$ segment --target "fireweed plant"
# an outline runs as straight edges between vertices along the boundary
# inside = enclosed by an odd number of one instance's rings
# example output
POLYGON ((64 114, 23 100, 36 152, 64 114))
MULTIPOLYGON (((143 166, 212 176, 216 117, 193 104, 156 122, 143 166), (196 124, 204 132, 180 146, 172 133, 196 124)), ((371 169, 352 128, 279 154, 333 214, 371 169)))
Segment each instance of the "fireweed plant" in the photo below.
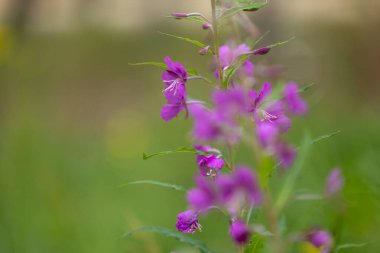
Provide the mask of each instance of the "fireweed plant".
POLYGON ((273 87, 271 83, 257 81, 269 76, 277 75, 278 70, 266 69, 266 75, 256 76, 256 66, 252 63, 256 57, 263 57, 274 48, 289 41, 256 48, 259 39, 249 44, 227 43, 221 45, 220 30, 233 18, 243 24, 244 28, 254 27, 245 13, 259 10, 267 4, 243 0, 218 1, 211 0, 212 13, 210 18, 200 13, 173 13, 170 17, 179 20, 187 20, 195 22, 213 38, 209 45, 198 41, 169 34, 165 34, 196 45, 200 47, 199 55, 211 55, 214 81, 201 76, 196 71, 185 68, 183 64, 168 56, 164 58, 164 62, 148 62, 135 65, 149 64, 163 68, 161 79, 163 86, 162 92, 166 102, 161 108, 160 115, 164 121, 178 120, 179 116, 192 120, 193 145, 189 148, 181 148, 149 155, 144 154, 144 160, 154 156, 183 152, 195 153, 194 167, 198 167, 193 187, 187 191, 184 187, 155 181, 137 181, 132 183, 148 183, 186 191, 187 208, 177 215, 176 230, 157 227, 144 227, 128 232, 125 236, 141 231, 157 232, 175 238, 196 248, 203 252, 212 252, 205 244, 184 234, 191 234, 208 229, 200 224, 209 212, 220 211, 228 218, 231 241, 235 244, 238 252, 270 252, 277 253, 294 252, 294 245, 301 245, 304 252, 331 252, 337 248, 332 235, 326 228, 317 227, 308 227, 301 231, 283 231, 280 218, 286 207, 291 201, 310 199, 323 199, 330 200, 337 197, 343 184, 343 179, 340 169, 334 169, 327 178, 324 193, 317 194, 294 195, 295 183, 311 146, 318 141, 331 137, 337 133, 325 135, 313 140, 306 134, 304 140, 300 146, 287 142, 284 137, 291 127, 292 117, 302 117, 308 113, 308 106, 300 95, 307 87, 300 87, 293 81, 273 87), (210 101, 202 101, 190 97, 186 89, 193 79, 202 79, 214 86, 210 101), (255 166, 235 163, 233 152, 241 142, 251 148, 256 160, 255 166), (272 193, 269 181, 273 175, 279 175, 284 184, 277 194, 272 193), (257 224, 256 213, 263 214, 263 224, 257 224))

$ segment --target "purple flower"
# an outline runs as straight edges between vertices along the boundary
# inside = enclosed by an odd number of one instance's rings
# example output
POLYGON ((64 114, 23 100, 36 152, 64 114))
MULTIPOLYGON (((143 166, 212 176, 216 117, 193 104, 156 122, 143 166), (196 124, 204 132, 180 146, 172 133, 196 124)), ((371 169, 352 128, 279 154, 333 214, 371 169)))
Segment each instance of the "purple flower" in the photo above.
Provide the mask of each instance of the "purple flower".
POLYGON ((213 93, 213 102, 215 106, 215 109, 221 119, 229 121, 232 120, 238 116, 246 114, 247 102, 248 102, 244 90, 240 87, 234 87, 228 90, 216 89, 213 93))
POLYGON ((237 214, 240 209, 245 206, 250 205, 259 205, 262 201, 262 193, 257 180, 256 176, 252 170, 243 166, 239 166, 234 170, 232 174, 228 175, 221 175, 216 178, 215 182, 218 190, 220 203, 228 209, 233 215, 237 214))
POLYGON ((218 116, 214 112, 209 110, 202 105, 198 104, 194 104, 189 107, 189 111, 194 121, 193 128, 193 134, 196 139, 200 141, 205 141, 219 139, 222 135, 222 130, 220 126, 218 116))
POLYGON ((181 103, 182 104, 168 104, 163 106, 160 113, 162 119, 166 120, 164 121, 169 121, 179 114, 182 110, 186 109, 186 105, 181 103))
POLYGON ((307 112, 307 105, 299 95, 298 92, 298 85, 294 82, 289 82, 285 87, 283 93, 283 98, 289 112, 295 115, 305 115, 307 112))
POLYGON ((248 107, 248 111, 252 113, 255 120, 258 121, 260 120, 259 108, 270 94, 272 89, 270 83, 266 83, 268 82, 264 83, 259 93, 258 93, 254 90, 250 91, 248 94, 249 103, 248 107))
POLYGON ((234 241, 237 245, 242 246, 248 243, 250 239, 251 235, 251 233, 250 229, 247 224, 239 220, 232 222, 232 224, 230 226, 230 235, 234 241))
POLYGON ((339 168, 336 168, 332 170, 327 179, 326 188, 325 187, 325 192, 327 196, 331 196, 335 194, 339 191, 340 191, 343 185, 343 179, 341 171, 339 168))
POLYGON ((196 212, 192 210, 187 210, 177 215, 178 220, 176 224, 178 231, 185 233, 194 233, 197 229, 201 230, 201 226, 198 221, 198 216, 196 212))
POLYGON ((256 132, 257 136, 260 143, 263 147, 269 147, 273 145, 276 141, 279 133, 278 128, 277 126, 271 123, 267 122, 262 122, 264 123, 260 123, 257 125, 256 132))
POLYGON ((330 233, 324 230, 316 229, 315 229, 306 234, 306 239, 307 241, 317 248, 322 250, 323 253, 327 253, 332 245, 333 241, 331 236, 330 233))
POLYGON ((180 63, 176 62, 172 62, 170 58, 166 57, 164 60, 167 65, 167 70, 163 72, 162 76, 162 80, 165 84, 165 88, 163 92, 168 103, 168 104, 163 106, 160 113, 162 118, 166 121, 168 121, 175 117, 179 113, 186 108, 186 96, 187 98, 186 90, 187 74, 186 70, 180 63))
MULTIPOLYGON (((248 45, 244 44, 240 44, 237 48, 232 48, 227 45, 224 45, 219 48, 220 55, 221 66, 223 70, 233 64, 240 55, 250 52, 250 49, 248 45)), ((238 75, 242 75, 250 77, 253 77, 253 72, 254 66, 251 61, 248 59, 243 63, 242 68, 243 66, 242 71, 238 71, 238 75)), ((216 70, 215 74, 218 79, 218 73, 216 70)))
POLYGON ((275 125, 278 129, 280 133, 284 133, 287 132, 291 125, 291 121, 285 114, 285 109, 284 111, 285 106, 283 102, 279 101, 275 101, 266 108, 263 112, 263 117, 264 122, 269 122, 275 125))
POLYGON ((220 159, 221 154, 219 150, 213 149, 207 146, 203 147, 204 146, 195 146, 195 149, 199 151, 208 153, 212 151, 216 152, 218 155, 213 154, 201 155, 197 155, 196 161, 198 165, 200 170, 200 174, 204 176, 212 176, 212 177, 216 176, 221 169, 224 165, 224 161, 221 157, 220 159))
POLYGON ((238 141, 240 134, 240 129, 237 124, 235 120, 232 118, 230 113, 225 112, 218 108, 216 108, 213 110, 209 110, 203 106, 199 104, 192 104, 189 108, 190 114, 194 121, 193 128, 193 134, 195 138, 199 141, 207 141, 224 140, 230 143, 234 143, 238 141))
POLYGON ((207 211, 209 207, 213 205, 214 204, 217 197, 215 191, 214 186, 212 182, 208 181, 206 177, 201 176, 197 176, 196 179, 196 188, 194 188, 188 191, 187 196, 187 201, 192 208, 198 211, 203 212, 207 211))
POLYGON ((281 141, 277 143, 275 147, 275 154, 280 163, 280 164, 283 168, 287 168, 291 167, 295 159, 297 152, 295 149, 284 142, 281 141))

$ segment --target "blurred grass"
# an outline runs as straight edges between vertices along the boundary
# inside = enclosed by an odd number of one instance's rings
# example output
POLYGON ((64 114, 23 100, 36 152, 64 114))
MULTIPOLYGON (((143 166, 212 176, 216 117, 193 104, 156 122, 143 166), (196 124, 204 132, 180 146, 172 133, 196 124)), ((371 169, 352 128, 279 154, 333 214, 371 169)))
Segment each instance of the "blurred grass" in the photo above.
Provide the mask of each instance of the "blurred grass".
MULTIPOLYGON (((119 238, 124 231, 143 225, 154 225, 174 228, 177 213, 187 207, 182 193, 147 185, 131 185, 121 188, 117 185, 136 180, 152 179, 191 187, 196 168, 192 154, 179 154, 142 161, 142 154, 171 149, 189 144, 189 121, 176 120, 167 124, 159 118, 159 111, 162 104, 160 71, 151 67, 129 67, 128 62, 157 61, 169 55, 191 67, 195 66, 204 73, 209 63, 198 64, 199 58, 194 47, 167 39, 158 39, 156 34, 117 35, 104 32, 89 31, 72 35, 26 35, 20 39, 15 38, 0 60, 0 252, 166 252, 183 247, 179 242, 153 235, 142 234, 127 240, 119 238)), ((316 202, 298 203, 288 206, 286 224, 293 232, 319 224, 332 230, 341 229, 340 243, 370 243, 359 252, 377 252, 380 248, 378 239, 380 220, 380 173, 378 167, 380 163, 380 121, 377 116, 378 105, 358 95, 352 85, 344 86, 346 78, 338 79, 331 76, 307 76, 318 80, 302 79, 297 81, 304 82, 317 81, 317 85, 306 93, 311 106, 311 114, 305 119, 296 119, 290 136, 294 143, 300 142, 305 128, 315 137, 338 130, 342 133, 331 139, 316 144, 298 183, 301 189, 321 190, 329 170, 335 166, 342 166, 346 180, 344 192, 346 199, 344 214, 340 214, 333 210, 334 203, 316 202)), ((207 242, 211 248, 224 252, 232 252, 227 232, 227 224, 219 214, 213 213, 201 221, 205 231, 194 236, 207 242)), ((302 70, 303 62, 292 58, 294 65, 287 66, 290 73, 302 70)), ((190 88, 193 94, 199 95, 204 86, 203 82, 195 81, 190 88)), ((243 150, 238 158, 247 163, 253 160, 248 152, 243 150)), ((292 49, 279 60, 284 64, 292 49)), ((345 249, 340 252, 358 252, 358 249, 345 249)), ((353 75, 349 66, 342 70, 353 75)))

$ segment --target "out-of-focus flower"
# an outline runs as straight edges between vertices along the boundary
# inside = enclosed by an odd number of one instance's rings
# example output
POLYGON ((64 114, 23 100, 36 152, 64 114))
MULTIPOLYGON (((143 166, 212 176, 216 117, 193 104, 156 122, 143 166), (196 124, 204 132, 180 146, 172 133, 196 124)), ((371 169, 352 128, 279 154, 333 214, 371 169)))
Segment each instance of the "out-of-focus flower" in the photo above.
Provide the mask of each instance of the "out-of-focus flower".
POLYGON ((275 145, 275 149, 274 151, 276 156, 279 161, 280 165, 284 168, 288 168, 291 167, 296 157, 297 153, 296 149, 291 146, 288 144, 282 141, 280 141, 275 145))
POLYGON ((176 224, 178 231, 185 233, 194 233, 197 229, 201 230, 201 226, 198 221, 198 216, 196 212, 192 210, 188 210, 178 214, 177 217, 178 220, 176 224))
POLYGON ((270 83, 265 82, 267 83, 264 83, 261 89, 258 94, 255 90, 250 91, 248 94, 249 101, 248 110, 249 112, 253 113, 253 117, 256 121, 260 121, 260 113, 259 109, 265 100, 270 94, 272 89, 270 83))
POLYGON ((343 185, 343 179, 341 171, 339 168, 334 168, 330 173, 327 179, 326 188, 325 187, 325 192, 327 196, 331 196, 335 194, 339 191, 340 191, 343 185))
POLYGON ((215 106, 215 110, 218 114, 221 119, 228 122, 234 120, 237 116, 241 116, 247 114, 247 97, 245 91, 240 87, 232 87, 232 88, 225 90, 220 89, 216 89, 213 93, 213 102, 215 106))
POLYGON ((206 177, 201 176, 197 176, 196 179, 196 188, 194 188, 188 191, 187 196, 187 201, 192 208, 198 211, 203 212, 207 211, 215 202, 217 198, 215 187, 212 183, 213 182, 208 181, 206 177))
POLYGON ((198 165, 200 170, 200 174, 204 176, 208 176, 215 177, 219 172, 224 165, 224 161, 221 157, 221 155, 220 151, 215 149, 211 149, 210 147, 196 146, 194 147, 197 151, 209 153, 211 150, 217 153, 218 154, 215 154, 197 155, 196 161, 198 165))
MULTIPOLYGON (((231 48, 230 46, 226 45, 221 46, 219 50, 220 54, 220 58, 221 64, 222 69, 228 68, 231 65, 236 61, 238 57, 251 51, 248 45, 244 44, 240 44, 237 48, 231 48)), ((241 70, 242 71, 238 71, 238 75, 241 75, 249 77, 253 77, 253 74, 254 66, 251 61, 248 59, 243 63, 241 70)), ((215 70, 215 74, 217 78, 219 78, 217 70, 216 72, 215 70)))
POLYGON ((238 142, 240 135, 240 128, 236 121, 236 119, 239 114, 238 112, 244 112, 241 99, 245 98, 239 95, 239 93, 235 91, 230 90, 225 92, 219 91, 214 96, 215 107, 211 111, 202 105, 198 104, 193 104, 189 106, 190 115, 193 119, 194 123, 193 128, 193 134, 196 140, 201 141, 213 141, 220 140, 232 144, 238 142))
POLYGON ((333 241, 332 237, 329 232, 325 231, 326 230, 315 229, 313 230, 312 230, 306 234, 306 240, 310 243, 315 247, 320 250, 321 250, 321 253, 328 253, 333 243, 333 241))
POLYGON ((294 82, 289 82, 285 87, 283 93, 283 98, 289 112, 295 115, 305 115, 307 112, 307 105, 299 95, 298 92, 298 85, 294 82))
POLYGON ((215 140, 221 137, 223 133, 222 129, 219 123, 219 119, 218 115, 214 112, 209 110, 202 105, 198 104, 194 104, 189 106, 189 110, 190 114, 194 121, 193 126, 193 134, 195 138, 200 141, 204 141, 215 140))
POLYGON ((256 176, 252 170, 246 167, 239 166, 229 175, 221 175, 216 178, 215 182, 216 182, 219 195, 218 197, 220 204, 226 208, 232 215, 236 215, 242 207, 246 207, 252 205, 259 205, 262 201, 262 192, 259 186, 256 176))
POLYGON ((255 173, 249 168, 238 166, 233 172, 232 174, 223 174, 216 176, 215 180, 208 180, 207 178, 200 175, 196 178, 196 187, 188 191, 187 198, 188 203, 193 209, 204 213, 214 206, 227 209, 234 217, 241 208, 253 205, 259 205, 262 201, 262 192, 259 186, 255 173))
POLYGON ((258 123, 256 130, 256 134, 260 143, 263 147, 269 147, 275 144, 276 141, 279 133, 278 128, 278 127, 271 123, 268 122, 258 123))
POLYGON ((251 235, 251 232, 249 226, 243 222, 239 220, 235 220, 237 221, 232 222, 230 226, 230 235, 234 241, 237 245, 242 246, 248 243, 250 239, 251 235))

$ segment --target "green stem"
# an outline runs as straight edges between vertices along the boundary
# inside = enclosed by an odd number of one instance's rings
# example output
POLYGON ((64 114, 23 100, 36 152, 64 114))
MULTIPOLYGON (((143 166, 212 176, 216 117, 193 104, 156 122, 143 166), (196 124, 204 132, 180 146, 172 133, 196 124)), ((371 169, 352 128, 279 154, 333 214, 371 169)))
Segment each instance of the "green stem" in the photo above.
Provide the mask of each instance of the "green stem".
MULTIPOLYGON (((223 87, 223 77, 223 73, 221 63, 219 49, 219 33, 218 20, 216 10, 217 0, 211 0, 212 14, 212 19, 213 35, 214 49, 217 65, 218 72, 219 78, 219 83, 220 87, 223 87)), ((226 87, 224 87, 224 88, 228 88, 226 87)))

